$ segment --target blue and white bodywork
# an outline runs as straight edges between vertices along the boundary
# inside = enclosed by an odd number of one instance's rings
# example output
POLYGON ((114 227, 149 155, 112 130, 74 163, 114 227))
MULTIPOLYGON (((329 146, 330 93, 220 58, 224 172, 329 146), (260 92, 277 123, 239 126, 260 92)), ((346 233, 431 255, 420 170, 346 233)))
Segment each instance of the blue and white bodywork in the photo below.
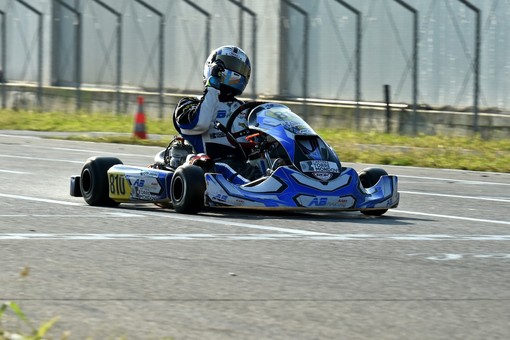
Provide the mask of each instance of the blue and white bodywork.
POLYGON ((388 209, 397 207, 399 202, 398 178, 379 168, 370 168, 357 172, 351 168, 343 167, 335 152, 308 124, 284 105, 271 103, 255 104, 248 114, 248 127, 244 133, 230 131, 232 124, 228 124, 222 131, 233 136, 232 141, 246 135, 246 143, 238 143, 238 147, 245 150, 246 160, 255 166, 259 166, 263 176, 251 181, 241 176, 227 164, 219 162, 212 165, 206 162, 208 156, 192 157, 190 148, 180 136, 180 142, 156 155, 154 165, 150 167, 125 166, 118 158, 100 157, 89 159, 83 168, 81 175, 71 177, 71 196, 83 196, 90 205, 114 205, 127 202, 154 203, 185 213, 197 213, 204 207, 221 207, 278 210, 356 210, 368 215, 378 216, 384 214, 388 209))
POLYGON ((222 206, 279 209, 294 209, 299 208, 321 210, 355 210, 396 208, 399 201, 397 186, 398 181, 396 176, 382 176, 372 187, 364 188, 355 169, 342 167, 340 161, 332 148, 323 141, 308 124, 284 105, 276 104, 263 104, 254 109, 249 115, 249 129, 270 136, 285 149, 288 157, 287 163, 272 170, 267 171, 268 175, 252 182, 227 180, 233 175, 233 170, 227 165, 220 163, 215 165, 219 173, 206 173, 206 206, 222 206))

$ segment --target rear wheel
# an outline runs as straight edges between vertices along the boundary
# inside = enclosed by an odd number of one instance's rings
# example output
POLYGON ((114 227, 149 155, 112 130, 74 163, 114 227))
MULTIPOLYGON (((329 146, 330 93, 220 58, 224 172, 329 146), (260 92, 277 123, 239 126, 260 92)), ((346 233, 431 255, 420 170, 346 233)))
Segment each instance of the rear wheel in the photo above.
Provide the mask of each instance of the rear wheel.
POLYGON ((84 199, 89 205, 96 206, 115 206, 119 204, 109 197, 109 186, 107 173, 108 169, 117 164, 123 164, 118 158, 112 157, 93 157, 88 159, 84 166, 83 166, 80 178, 80 189, 84 199))
MULTIPOLYGON (((382 168, 368 168, 363 170, 359 174, 360 181, 364 188, 369 188, 375 185, 383 175, 384 176, 389 174, 382 168)), ((381 216, 389 210, 387 209, 375 209, 371 210, 364 210, 360 211, 365 215, 370 216, 381 216)))
POLYGON ((204 206, 204 194, 206 188, 203 169, 194 165, 185 165, 177 168, 172 178, 171 185, 171 193, 172 205, 177 212, 187 214, 195 214, 201 211, 204 206))

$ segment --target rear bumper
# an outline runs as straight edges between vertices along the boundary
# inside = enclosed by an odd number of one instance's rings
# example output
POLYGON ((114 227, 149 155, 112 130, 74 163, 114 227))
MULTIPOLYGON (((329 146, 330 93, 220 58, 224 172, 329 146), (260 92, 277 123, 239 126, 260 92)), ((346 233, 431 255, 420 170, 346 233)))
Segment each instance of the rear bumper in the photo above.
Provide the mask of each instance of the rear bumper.
POLYGON ((72 176, 70 179, 70 195, 74 197, 82 197, 82 195, 80 187, 80 176, 72 176))

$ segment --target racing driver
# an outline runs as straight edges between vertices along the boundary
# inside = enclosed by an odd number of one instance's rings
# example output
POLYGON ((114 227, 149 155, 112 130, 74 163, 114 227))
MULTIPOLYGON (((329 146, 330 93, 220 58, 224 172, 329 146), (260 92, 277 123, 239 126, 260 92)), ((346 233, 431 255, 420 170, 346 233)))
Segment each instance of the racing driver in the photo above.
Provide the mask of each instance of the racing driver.
MULTIPOLYGON (((199 98, 185 97, 179 101, 174 111, 174 125, 177 130, 193 147, 196 153, 204 153, 215 162, 220 161, 227 164, 245 178, 253 180, 263 175, 257 166, 251 166, 244 158, 242 152, 236 143, 231 143, 224 132, 217 128, 216 121, 226 126, 230 115, 244 103, 235 97, 242 94, 250 78, 251 67, 249 58, 241 48, 229 45, 220 47, 212 51, 204 64, 203 79, 205 87, 203 95, 199 98)), ((240 114, 234 123, 232 130, 239 131, 247 128, 246 112, 240 114)))

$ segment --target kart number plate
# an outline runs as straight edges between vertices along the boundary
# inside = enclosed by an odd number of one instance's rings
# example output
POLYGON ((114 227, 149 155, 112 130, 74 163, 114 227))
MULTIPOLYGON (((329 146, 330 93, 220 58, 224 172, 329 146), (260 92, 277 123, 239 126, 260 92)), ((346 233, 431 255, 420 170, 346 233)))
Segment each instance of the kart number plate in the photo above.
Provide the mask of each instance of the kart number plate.
POLYGON ((109 194, 110 198, 115 199, 129 199, 131 192, 131 187, 129 182, 123 174, 113 173, 108 173, 109 187, 109 194))
POLYGON ((309 160, 307 161, 301 161, 300 164, 301 168, 303 172, 320 172, 335 173, 339 173, 340 171, 337 164, 334 162, 327 161, 323 160, 309 160))

